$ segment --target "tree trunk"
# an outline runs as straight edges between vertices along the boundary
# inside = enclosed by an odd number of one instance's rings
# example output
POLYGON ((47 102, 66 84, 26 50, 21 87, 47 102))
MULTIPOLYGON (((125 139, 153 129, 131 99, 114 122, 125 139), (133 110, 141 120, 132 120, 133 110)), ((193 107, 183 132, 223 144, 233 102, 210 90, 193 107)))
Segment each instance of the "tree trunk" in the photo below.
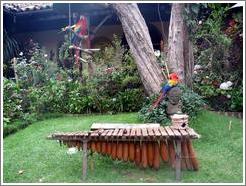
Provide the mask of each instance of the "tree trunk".
POLYGON ((187 26, 185 24, 184 29, 184 38, 183 43, 184 49, 183 53, 184 59, 184 82, 188 87, 192 88, 192 79, 194 66, 194 62, 193 47, 192 43, 189 39, 189 35, 187 26))
POLYGON ((171 72, 176 72, 179 76, 181 80, 181 83, 183 83, 191 87, 192 85, 192 76, 194 60, 193 53, 193 48, 191 42, 190 43, 188 36, 189 38, 187 27, 183 19, 182 15, 184 8, 184 4, 174 3, 172 6, 170 21, 169 29, 168 50, 168 65, 171 72))
POLYGON ((147 93, 151 95, 155 93, 159 93, 161 84, 163 82, 164 78, 160 69, 156 61, 156 58, 154 54, 154 50, 146 23, 138 8, 137 4, 133 3, 126 3, 122 4, 118 3, 119 4, 111 4, 111 6, 116 12, 121 22, 125 36, 133 56, 137 65, 138 71, 140 75, 143 84, 147 93))

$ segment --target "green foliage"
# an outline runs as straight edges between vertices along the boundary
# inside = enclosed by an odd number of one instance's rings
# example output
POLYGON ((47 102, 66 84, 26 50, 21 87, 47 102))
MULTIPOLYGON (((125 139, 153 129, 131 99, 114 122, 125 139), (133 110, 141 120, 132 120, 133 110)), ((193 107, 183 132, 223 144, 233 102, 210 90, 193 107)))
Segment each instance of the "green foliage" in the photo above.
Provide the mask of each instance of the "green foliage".
POLYGON ((139 87, 141 85, 141 81, 140 81, 139 77, 135 76, 126 76, 123 80, 121 85, 123 89, 126 88, 132 88, 139 87))
POLYGON ((229 90, 224 90, 216 89, 215 91, 219 92, 216 94, 218 95, 211 96, 204 98, 209 104, 212 108, 212 109, 224 111, 235 111, 242 112, 243 110, 243 86, 237 88, 233 88, 229 90))
POLYGON ((181 101, 182 103, 182 112, 187 114, 191 117, 195 117, 199 111, 203 108, 204 104, 204 102, 201 96, 191 90, 190 89, 183 86, 180 86, 182 91, 181 101))
POLYGON ((50 79, 55 79, 57 74, 58 70, 57 64, 47 59, 47 54, 45 54, 44 50, 39 48, 36 48, 32 56, 28 62, 24 55, 18 58, 17 59, 17 65, 16 63, 17 74, 19 78, 19 82, 21 86, 26 88, 32 86, 42 86, 46 84, 50 79))
POLYGON ((117 101, 118 99, 122 107, 121 111, 129 112, 138 111, 141 107, 145 99, 144 98, 144 94, 142 89, 137 88, 135 89, 127 89, 123 92, 119 92, 117 95, 117 101))
POLYGON ((151 106, 153 102, 157 97, 158 96, 153 96, 147 100, 142 108, 139 112, 139 118, 145 122, 158 123, 165 124, 165 125, 170 122, 170 121, 166 112, 167 104, 167 100, 163 100, 160 104, 158 108, 154 109, 151 111, 150 112, 148 111, 151 106))
POLYGON ((242 100, 243 96, 242 92, 238 90, 242 84, 242 43, 240 37, 240 33, 242 33, 242 15, 240 12, 230 17, 229 4, 209 3, 204 3, 200 4, 190 4, 186 6, 184 16, 187 25, 190 33, 190 38, 193 42, 195 47, 194 50, 195 63, 202 66, 202 70, 195 71, 193 79, 194 79, 194 91, 202 95, 212 108, 225 111, 241 111, 240 105, 238 101, 242 100), (229 81, 233 82, 233 88, 235 93, 232 94, 230 91, 224 91, 219 88, 220 84, 229 81), (226 96, 230 95, 231 99, 226 96))
POLYGON ((108 47, 106 47, 102 50, 94 55, 94 63, 98 65, 99 66, 101 65, 107 67, 112 67, 119 68, 123 62, 125 57, 126 58, 130 56, 125 56, 125 53, 128 51, 121 46, 121 42, 118 36, 116 35, 113 36, 112 46, 108 47))
MULTIPOLYGON (((148 111, 151 106, 152 105, 154 100, 156 100, 157 96, 156 94, 155 96, 153 96, 147 100, 142 108, 139 112, 139 118, 145 122, 155 122, 165 124, 169 123, 170 121, 166 112, 168 101, 166 97, 162 102, 161 102, 159 106, 151 111, 148 111)), ((180 86, 180 87, 182 91, 181 99, 182 105, 182 112, 188 114, 191 118, 196 116, 198 112, 203 108, 201 107, 205 104, 201 97, 196 93, 192 91, 188 88, 183 86, 180 86)))
POLYGON ((69 40, 69 36, 67 35, 65 35, 65 39, 63 44, 62 45, 59 49, 59 60, 63 61, 64 60, 70 57, 71 57, 71 53, 69 51, 69 46, 71 45, 71 41, 69 40))
POLYGON ((14 81, 6 79, 4 89, 5 95, 4 104, 5 110, 4 120, 6 124, 6 134, 16 131, 19 127, 12 123, 17 120, 23 120, 21 126, 25 126, 36 119, 41 119, 47 113, 66 113, 77 114, 100 113, 108 113, 113 114, 119 112, 129 112, 138 111, 141 107, 145 97, 144 93, 134 60, 129 52, 120 46, 119 40, 115 36, 114 46, 106 48, 94 56, 96 72, 93 77, 85 78, 83 83, 76 77, 71 78, 71 74, 74 74, 73 68, 64 70, 58 67, 56 63, 49 61, 43 49, 41 49, 37 43, 32 42, 31 52, 27 53, 29 60, 24 55, 17 58, 16 68, 18 77, 17 85, 14 81))
POLYGON ((23 90, 19 88, 19 86, 12 80, 11 80, 4 78, 3 81, 3 87, 4 91, 3 98, 3 118, 4 136, 5 136, 12 133, 17 131, 18 129, 23 128, 28 125, 34 121, 36 121, 36 117, 35 113, 32 113, 26 112, 23 101, 26 95, 23 94, 23 90))
POLYGON ((67 111, 70 113, 86 113, 90 112, 94 110, 95 112, 95 106, 93 100, 94 102, 91 92, 91 87, 85 85, 81 85, 80 83, 76 81, 77 82, 71 82, 66 92, 68 93, 67 102, 67 111))
POLYGON ((21 90, 20 89, 14 81, 4 78, 3 81, 3 87, 4 91, 3 98, 3 103, 4 101, 3 107, 4 113, 3 111, 4 123, 6 124, 12 121, 16 118, 21 118, 22 114, 23 115, 22 107, 22 103, 21 90))
POLYGON ((29 90, 28 99, 30 102, 30 111, 35 113, 40 114, 51 112, 63 112, 66 105, 66 86, 64 82, 54 81, 55 80, 50 80, 45 86, 39 87, 32 87, 27 90, 29 90))
MULTIPOLYGON (((186 18, 187 25, 189 26, 192 34, 192 38, 191 38, 197 47, 195 55, 197 64, 202 64, 209 67, 210 71, 213 73, 219 74, 224 71, 223 64, 227 62, 227 54, 231 43, 231 39, 224 34, 222 30, 223 24, 223 20, 229 7, 224 7, 219 4, 208 4, 208 8, 210 13, 208 17, 200 20, 196 20, 197 16, 198 18, 199 11, 195 12, 190 12, 186 18), (192 22, 192 24, 189 23, 192 22)), ((187 9, 192 9, 193 6, 199 6, 195 4, 191 4, 187 9)), ((204 4, 199 5, 201 10, 205 9, 204 4)))

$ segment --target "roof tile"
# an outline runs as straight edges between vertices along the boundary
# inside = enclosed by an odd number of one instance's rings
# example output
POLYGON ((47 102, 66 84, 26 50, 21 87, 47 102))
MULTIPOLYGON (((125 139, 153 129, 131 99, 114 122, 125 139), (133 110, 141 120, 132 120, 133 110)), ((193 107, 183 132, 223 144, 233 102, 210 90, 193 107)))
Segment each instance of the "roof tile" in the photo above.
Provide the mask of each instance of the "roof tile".
POLYGON ((31 11, 39 10, 44 9, 51 9, 53 5, 53 3, 4 3, 3 6, 4 9, 14 13, 24 12, 31 11))

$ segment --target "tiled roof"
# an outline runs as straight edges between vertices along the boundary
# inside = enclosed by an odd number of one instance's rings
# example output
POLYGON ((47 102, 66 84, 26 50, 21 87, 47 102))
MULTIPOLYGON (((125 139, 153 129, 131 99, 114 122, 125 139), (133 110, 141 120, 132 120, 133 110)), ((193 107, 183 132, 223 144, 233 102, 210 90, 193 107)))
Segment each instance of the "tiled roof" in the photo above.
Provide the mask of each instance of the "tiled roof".
POLYGON ((31 11, 47 9, 51 9, 53 5, 53 3, 4 3, 3 5, 3 9, 13 13, 18 13, 31 11))

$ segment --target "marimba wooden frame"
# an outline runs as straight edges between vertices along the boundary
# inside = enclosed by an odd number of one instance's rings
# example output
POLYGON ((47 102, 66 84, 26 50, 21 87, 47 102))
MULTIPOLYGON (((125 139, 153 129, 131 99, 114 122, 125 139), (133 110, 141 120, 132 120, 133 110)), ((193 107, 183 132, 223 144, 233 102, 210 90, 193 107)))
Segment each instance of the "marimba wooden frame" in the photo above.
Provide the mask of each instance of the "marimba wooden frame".
POLYGON ((56 133, 49 137, 49 139, 58 139, 62 141, 74 141, 81 142, 81 146, 83 147, 82 166, 82 180, 85 180, 87 176, 88 150, 88 142, 98 142, 96 141, 105 142, 160 142, 168 140, 173 141, 175 153, 175 173, 176 181, 179 182, 181 181, 181 149, 182 151, 181 144, 182 141, 196 139, 200 137, 192 128, 180 129, 176 129, 169 126, 165 127, 160 127, 140 128, 132 128, 98 129, 92 130, 88 132, 82 132, 60 133, 56 133))
MULTIPOLYGON (((176 181, 179 182, 181 181, 181 143, 182 139, 180 138, 173 138, 174 145, 176 145, 175 152, 175 173, 176 181)), ((85 139, 83 140, 82 141, 83 146, 82 171, 82 180, 86 180, 87 175, 88 153, 88 149, 87 148, 89 140, 85 139)), ((128 142, 130 141, 139 142, 141 141, 133 140, 109 140, 107 141, 114 142, 128 142)), ((150 140, 140 140, 143 142, 150 142, 150 140)), ((167 140, 172 140, 169 138, 165 138, 167 139, 162 139, 164 140, 169 139, 167 140)), ((106 140, 99 140, 103 142, 106 140)), ((152 140, 155 142, 156 142, 156 140, 152 140)), ((95 140, 91 140, 89 141, 93 141, 95 140)))

